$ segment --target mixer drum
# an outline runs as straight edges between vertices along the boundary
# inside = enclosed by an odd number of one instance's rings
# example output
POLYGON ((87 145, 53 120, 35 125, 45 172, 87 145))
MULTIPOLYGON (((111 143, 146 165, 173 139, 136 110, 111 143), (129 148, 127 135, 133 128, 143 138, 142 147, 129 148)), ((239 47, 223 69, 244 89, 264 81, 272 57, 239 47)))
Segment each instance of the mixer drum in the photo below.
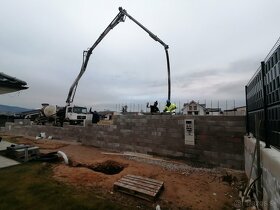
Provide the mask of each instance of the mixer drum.
POLYGON ((57 110, 56 106, 50 105, 48 106, 47 106, 43 108, 43 112, 46 117, 51 117, 56 115, 57 110))

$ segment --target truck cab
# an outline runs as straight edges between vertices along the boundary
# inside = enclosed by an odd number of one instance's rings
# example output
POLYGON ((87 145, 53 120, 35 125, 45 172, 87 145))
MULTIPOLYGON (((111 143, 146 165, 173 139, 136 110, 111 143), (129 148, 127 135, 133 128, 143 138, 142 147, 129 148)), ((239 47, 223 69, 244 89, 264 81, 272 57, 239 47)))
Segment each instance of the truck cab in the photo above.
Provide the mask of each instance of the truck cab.
POLYGON ((76 106, 67 106, 66 109, 65 118, 67 122, 68 120, 71 125, 74 125, 82 123, 86 120, 91 120, 92 116, 93 115, 89 114, 86 107, 76 106))

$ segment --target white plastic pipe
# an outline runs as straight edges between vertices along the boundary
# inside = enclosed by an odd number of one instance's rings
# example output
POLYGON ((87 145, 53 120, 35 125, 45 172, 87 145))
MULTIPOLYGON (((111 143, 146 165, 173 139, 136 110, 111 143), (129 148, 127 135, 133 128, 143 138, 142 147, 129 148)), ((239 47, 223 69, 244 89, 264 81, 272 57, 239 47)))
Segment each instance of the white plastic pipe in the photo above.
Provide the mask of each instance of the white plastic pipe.
POLYGON ((65 153, 61 151, 58 151, 57 154, 63 158, 66 165, 70 164, 69 163, 69 161, 65 153))
POLYGON ((156 210, 161 210, 160 205, 157 205, 156 208, 156 210))

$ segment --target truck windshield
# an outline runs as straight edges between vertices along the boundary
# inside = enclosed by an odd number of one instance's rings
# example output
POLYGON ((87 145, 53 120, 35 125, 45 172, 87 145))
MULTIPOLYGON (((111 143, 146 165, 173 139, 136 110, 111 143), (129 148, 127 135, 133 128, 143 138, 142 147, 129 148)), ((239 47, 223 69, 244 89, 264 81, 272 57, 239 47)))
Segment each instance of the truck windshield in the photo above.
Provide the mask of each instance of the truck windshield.
POLYGON ((73 113, 82 114, 86 114, 87 112, 87 108, 83 107, 73 107, 73 113))

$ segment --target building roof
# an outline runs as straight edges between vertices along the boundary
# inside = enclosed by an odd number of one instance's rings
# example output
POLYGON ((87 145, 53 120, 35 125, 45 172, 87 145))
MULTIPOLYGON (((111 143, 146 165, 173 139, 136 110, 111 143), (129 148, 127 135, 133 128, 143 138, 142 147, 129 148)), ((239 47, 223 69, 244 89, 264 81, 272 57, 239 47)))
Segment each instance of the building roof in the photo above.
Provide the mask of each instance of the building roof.
POLYGON ((221 108, 206 108, 205 111, 208 112, 221 112, 221 108))
POLYGON ((200 106, 204 108, 206 107, 206 104, 200 104, 196 102, 193 100, 192 101, 188 103, 184 103, 184 107, 187 106, 192 105, 190 104, 195 104, 200 106))
POLYGON ((238 109, 242 109, 247 107, 245 106, 239 106, 241 107, 236 107, 232 109, 224 110, 224 112, 228 112, 237 111, 238 109))
MULTIPOLYGON (((208 108, 207 109, 206 104, 199 104, 199 103, 192 100, 192 101, 188 103, 184 103, 184 107, 182 108, 182 112, 186 107, 191 105, 194 104, 201 107, 205 112, 220 112, 222 111, 221 108, 208 108)), ((196 110, 191 110, 194 111, 196 110)))
POLYGON ((28 84, 26 82, 18 79, 14 77, 12 77, 1 72, 0 73, 0 94, 4 94, 12 92, 15 92, 21 90, 27 89, 29 87, 25 86, 28 84))

